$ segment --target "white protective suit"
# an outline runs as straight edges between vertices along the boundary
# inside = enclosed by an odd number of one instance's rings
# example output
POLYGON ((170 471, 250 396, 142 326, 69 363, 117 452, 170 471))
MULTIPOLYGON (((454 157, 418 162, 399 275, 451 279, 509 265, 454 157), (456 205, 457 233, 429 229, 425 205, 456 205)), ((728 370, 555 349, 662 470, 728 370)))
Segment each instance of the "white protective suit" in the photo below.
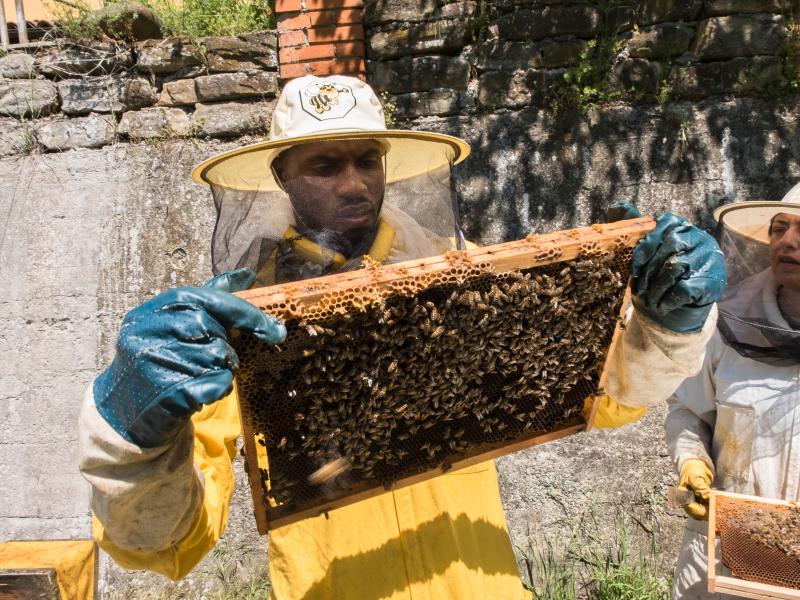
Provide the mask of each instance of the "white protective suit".
MULTIPOLYGON (((666 426, 667 442, 674 462, 679 472, 687 459, 700 458, 710 466, 715 475, 712 488, 721 490, 787 500, 800 500, 800 365, 778 366, 743 356, 716 331, 708 345, 701 371, 683 383, 670 400, 666 426)), ((677 566, 672 597, 676 600, 696 600, 730 598, 734 596, 708 593, 707 576, 707 522, 690 519, 685 529, 677 566)), ((732 304, 725 305, 735 314, 753 316, 776 328, 792 329, 779 309, 777 301, 778 286, 770 270, 766 269, 738 283, 732 304)), ((769 346, 767 340, 754 329, 740 341, 758 346, 769 346)), ((785 196, 784 201, 800 201, 800 183, 785 196)), ((717 572, 730 574, 719 562, 717 572)), ((717 557, 721 556, 718 543, 717 557)))
MULTIPOLYGON (((672 457, 679 471, 686 459, 698 457, 707 462, 715 473, 714 489, 789 500, 800 500, 800 365, 787 367, 772 366, 740 355, 716 332, 710 341, 701 372, 684 382, 669 401, 669 411, 666 423, 667 440, 672 457)), ((723 597, 707 592, 707 522, 690 519, 685 531, 677 565, 673 597, 677 600, 697 600, 723 597)), ((765 312, 775 326, 789 328, 777 307, 776 284, 769 270, 753 277, 753 302, 763 302, 765 312)))

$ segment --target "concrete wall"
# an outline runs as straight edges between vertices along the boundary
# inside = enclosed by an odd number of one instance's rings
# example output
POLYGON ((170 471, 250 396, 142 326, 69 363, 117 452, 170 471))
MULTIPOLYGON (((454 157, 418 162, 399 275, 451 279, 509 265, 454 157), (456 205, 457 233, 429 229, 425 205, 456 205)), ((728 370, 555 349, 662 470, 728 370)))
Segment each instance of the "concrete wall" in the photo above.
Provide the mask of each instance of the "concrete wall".
POLYGON ((211 203, 200 188, 191 183, 186 169, 205 152, 189 143, 158 147, 118 145, 100 151, 80 150, 67 153, 4 159, 0 165, 1 248, 0 343, 3 359, 0 363, 0 480, 0 539, 89 536, 88 489, 76 471, 76 419, 85 388, 113 351, 113 333, 125 311, 158 290, 175 284, 199 281, 208 275, 207 242, 213 221, 211 203))

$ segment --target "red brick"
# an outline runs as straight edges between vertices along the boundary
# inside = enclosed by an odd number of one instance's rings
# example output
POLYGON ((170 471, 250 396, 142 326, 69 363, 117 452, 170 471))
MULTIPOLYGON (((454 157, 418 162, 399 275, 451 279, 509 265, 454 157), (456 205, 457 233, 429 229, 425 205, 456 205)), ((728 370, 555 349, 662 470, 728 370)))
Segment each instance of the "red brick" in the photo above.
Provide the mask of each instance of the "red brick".
POLYGON ((326 26, 362 23, 363 11, 360 9, 346 9, 344 10, 333 10, 311 11, 307 13, 312 26, 326 26))
POLYGON ((338 48, 335 50, 334 44, 316 44, 318 45, 284 48, 279 49, 279 56, 280 64, 284 64, 331 58, 337 56, 338 48))
POLYGON ((358 8, 363 6, 362 0, 306 0, 306 9, 309 10, 337 9, 344 8, 358 8))
POLYGON ((301 0, 276 0, 275 5, 275 13, 292 12, 296 12, 301 10, 301 0))
POLYGON ((302 31, 290 31, 292 32, 282 33, 279 36, 279 47, 282 48, 292 46, 304 45, 307 40, 306 33, 302 31))
POLYGON ((346 43, 339 43, 335 44, 335 54, 336 58, 349 57, 363 58, 365 55, 365 48, 363 42, 350 42, 346 43))
POLYGON ((308 72, 307 63, 294 63, 294 64, 280 65, 280 78, 284 80, 292 79, 306 75, 308 72))
POLYGON ((362 25, 348 25, 350 26, 314 28, 310 28, 307 33, 309 42, 314 43, 336 41, 351 41, 364 39, 364 30, 362 25))
POLYGON ((305 63, 309 68, 311 73, 315 75, 322 76, 334 74, 346 74, 351 75, 365 72, 365 63, 363 59, 340 59, 336 60, 320 61, 305 63))
POLYGON ((304 29, 311 26, 311 21, 308 14, 301 14, 296 16, 288 17, 278 20, 277 26, 279 33, 283 33, 291 31, 304 29))

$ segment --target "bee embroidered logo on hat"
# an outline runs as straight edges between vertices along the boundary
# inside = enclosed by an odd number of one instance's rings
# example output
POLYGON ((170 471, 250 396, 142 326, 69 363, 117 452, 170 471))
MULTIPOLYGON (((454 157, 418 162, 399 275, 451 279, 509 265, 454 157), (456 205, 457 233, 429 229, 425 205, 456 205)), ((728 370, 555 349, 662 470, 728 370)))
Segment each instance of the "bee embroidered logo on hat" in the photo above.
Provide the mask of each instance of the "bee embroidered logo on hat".
POLYGON ((320 120, 340 119, 346 116, 357 104, 352 89, 346 85, 314 82, 304 88, 301 93, 301 105, 304 111, 320 120))

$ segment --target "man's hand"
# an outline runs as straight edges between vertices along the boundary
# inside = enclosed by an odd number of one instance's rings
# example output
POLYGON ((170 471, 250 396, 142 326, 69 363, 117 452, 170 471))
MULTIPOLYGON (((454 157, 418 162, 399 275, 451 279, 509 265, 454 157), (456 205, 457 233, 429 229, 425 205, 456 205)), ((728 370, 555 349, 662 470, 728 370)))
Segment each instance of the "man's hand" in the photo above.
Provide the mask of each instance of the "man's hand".
MULTIPOLYGON (((656 323, 670 330, 683 333, 697 331, 702 328, 713 304, 721 297, 727 284, 723 255, 713 237, 682 218, 665 212, 657 220, 656 228, 634 247, 632 259, 632 285, 633 303, 636 309, 656 323)), ((627 219, 642 215, 630 203, 616 202, 609 207, 609 220, 627 219)))
POLYGON ((708 520, 708 505, 713 479, 713 473, 707 464, 702 460, 698 458, 692 458, 685 461, 680 471, 678 485, 678 489, 694 491, 695 497, 695 501, 683 506, 684 511, 691 517, 701 520, 708 520))
POLYGON ((230 293, 247 289, 255 281, 256 273, 246 268, 216 276, 201 288, 179 288, 168 290, 129 312, 124 319, 117 342, 116 355, 111 365, 95 380, 93 391, 97 410, 110 425, 127 440, 143 447, 155 447, 171 442, 195 411, 222 398, 232 390, 233 373, 238 369, 238 359, 227 338, 226 329, 238 329, 268 343, 280 343, 286 336, 284 324, 230 293))

